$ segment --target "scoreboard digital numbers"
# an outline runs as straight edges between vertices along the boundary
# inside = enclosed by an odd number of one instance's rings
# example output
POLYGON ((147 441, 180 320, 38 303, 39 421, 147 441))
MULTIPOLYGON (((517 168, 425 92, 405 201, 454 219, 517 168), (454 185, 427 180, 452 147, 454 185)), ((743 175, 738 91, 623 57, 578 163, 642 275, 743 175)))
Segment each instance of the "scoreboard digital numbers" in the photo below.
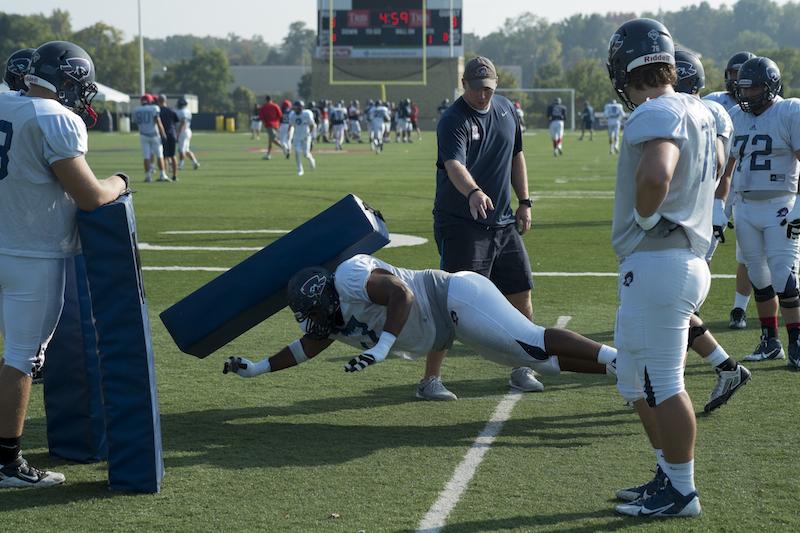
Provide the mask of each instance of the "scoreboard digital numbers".
POLYGON ((318 19, 318 56, 327 55, 332 38, 334 54, 340 57, 417 57, 421 55, 424 41, 428 56, 448 56, 451 52, 457 55, 462 54, 462 0, 390 0, 386 1, 370 0, 319 0, 318 19), (428 17, 423 21, 423 3, 428 17), (333 15, 331 19, 330 1, 332 1, 333 15))

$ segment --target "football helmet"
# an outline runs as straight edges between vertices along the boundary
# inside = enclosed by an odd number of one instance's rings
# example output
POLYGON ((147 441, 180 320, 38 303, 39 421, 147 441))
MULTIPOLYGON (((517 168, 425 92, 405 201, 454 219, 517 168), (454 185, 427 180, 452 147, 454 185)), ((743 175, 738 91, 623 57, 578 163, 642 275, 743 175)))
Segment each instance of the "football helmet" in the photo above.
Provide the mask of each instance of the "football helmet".
POLYGON ((301 323, 307 321, 306 332, 311 337, 317 339, 327 339, 335 328, 336 317, 339 310, 339 298, 334 285, 334 278, 333 273, 322 267, 308 267, 299 271, 289 280, 287 288, 288 303, 294 314, 296 320, 301 323))
POLYGON ((18 50, 11 54, 7 60, 3 79, 11 91, 24 91, 28 88, 24 81, 24 77, 31 65, 31 59, 35 49, 31 48, 27 48, 18 50))
POLYGON ((734 95, 742 110, 746 112, 758 115, 766 109, 780 92, 782 87, 780 70, 774 61, 766 57, 754 57, 744 62, 740 69, 734 95), (763 91, 757 95, 743 96, 741 89, 763 87, 763 91))
POLYGON ((675 57, 677 80, 673 88, 678 92, 685 93, 693 95, 698 93, 701 89, 705 87, 705 75, 703 66, 698 56, 691 52, 684 50, 675 50, 675 57))
POLYGON ((733 79, 732 74, 739 71, 744 62, 752 58, 757 57, 753 53, 746 51, 742 51, 736 53, 729 59, 724 73, 726 90, 730 95, 735 97, 735 89, 736 79, 733 79))
POLYGON ((183 97, 179 97, 176 102, 177 107, 180 109, 188 106, 188 104, 187 100, 183 97))
POLYGON ((561 105, 562 101, 560 97, 557 97, 553 99, 553 104, 557 105, 561 105))
POLYGON ((297 111, 301 111, 304 109, 305 105, 303 101, 301 100, 295 100, 293 104, 293 108, 297 111))
POLYGON ((639 18, 628 21, 618 28, 609 41, 607 68, 612 85, 619 97, 631 111, 636 107, 630 99, 627 93, 630 72, 639 67, 658 63, 675 64, 674 53, 674 43, 671 35, 665 26, 656 20, 644 18, 639 18))

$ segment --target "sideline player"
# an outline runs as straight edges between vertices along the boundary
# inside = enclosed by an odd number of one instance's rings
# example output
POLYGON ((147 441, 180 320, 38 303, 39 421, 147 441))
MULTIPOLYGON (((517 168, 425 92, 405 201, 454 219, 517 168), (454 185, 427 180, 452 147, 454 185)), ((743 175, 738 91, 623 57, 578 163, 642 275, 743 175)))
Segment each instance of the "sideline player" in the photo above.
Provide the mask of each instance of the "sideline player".
POLYGON ((733 183, 736 200, 734 206, 734 223, 742 254, 754 292, 762 332, 761 341, 753 353, 744 357, 745 362, 784 358, 784 350, 777 336, 779 306, 788 332, 789 368, 800 370, 800 303, 796 267, 800 251, 797 238, 800 233, 800 204, 797 200, 800 147, 800 100, 793 98, 785 100, 779 96, 781 89, 781 74, 776 64, 767 57, 753 57, 741 65, 735 92, 739 105, 731 111, 735 137, 730 160, 735 165, 733 183))
POLYGON ((348 118, 349 124, 348 139, 355 139, 359 144, 363 142, 361 138, 361 126, 360 122, 361 114, 359 103, 357 100, 352 100, 348 109, 348 118))
MULTIPOLYGON (((746 329, 746 310, 750 300, 752 289, 738 240, 736 244, 736 255, 737 265, 735 297, 733 307, 730 313, 729 328, 734 329, 746 329)), ((703 98, 721 104, 730 113, 732 109, 738 105, 735 96, 735 89, 739 71, 744 62, 756 56, 752 52, 742 51, 733 55, 728 61, 724 74, 726 91, 711 92, 703 98)), ((716 196, 726 200, 724 216, 715 211, 715 227, 722 220, 722 216, 726 217, 726 223, 732 216, 733 206, 736 196, 731 193, 731 176, 733 170, 732 166, 727 168, 720 181, 716 196)), ((720 228, 724 231, 724 227, 720 228)))
POLYGON ((376 101, 374 108, 372 110, 370 121, 370 128, 369 135, 371 142, 371 149, 377 154, 383 151, 384 143, 384 138, 389 122, 389 116, 390 112, 386 102, 376 101))
POLYGON ((180 120, 176 112, 167 105, 167 98, 165 94, 158 95, 159 116, 164 130, 165 135, 162 139, 162 143, 165 162, 168 162, 172 175, 172 182, 178 181, 177 172, 177 161, 175 156, 177 141, 177 125, 180 120))
POLYGON ((343 145, 345 137, 347 111, 344 106, 344 102, 340 99, 337 104, 331 107, 329 113, 329 117, 333 139, 335 143, 335 149, 340 151, 343 150, 343 145))
POLYGON ((640 517, 698 516, 702 510, 694 481, 694 451, 696 424, 693 406, 684 386, 684 363, 692 313, 700 307, 710 288, 710 272, 704 258, 712 239, 711 215, 715 185, 716 126, 711 112, 696 98, 673 91, 676 75, 673 39, 662 23, 649 19, 635 19, 622 24, 609 41, 608 68, 613 88, 632 112, 627 123, 618 165, 611 244, 620 260, 619 303, 614 339, 618 350, 618 388, 625 399, 633 403, 657 457, 657 477, 650 483, 616 492, 617 497, 630 502, 617 505, 617 512, 640 517))
POLYGON ((200 165, 195 155, 190 149, 192 134, 191 126, 192 114, 188 107, 188 101, 183 97, 179 97, 176 102, 177 106, 176 114, 178 115, 180 122, 178 129, 178 134, 179 170, 184 169, 184 162, 187 157, 192 161, 194 171, 199 169, 200 165))
POLYGON ((295 154, 298 176, 302 176, 305 173, 302 165, 302 156, 307 159, 312 169, 316 169, 316 163, 311 151, 311 143, 316 134, 316 125, 312 111, 308 109, 304 109, 304 103, 300 100, 294 102, 293 107, 289 115, 289 123, 292 130, 292 143, 295 154))
POLYGON ((555 157, 563 154, 564 123, 566 119, 567 109, 562 103, 561 98, 557 96, 547 108, 546 115, 549 122, 549 129, 553 145, 553 153, 555 157))
POLYGON ((345 371, 354 372, 383 361, 392 352, 420 357, 431 351, 448 349, 456 339, 476 350, 481 356, 503 365, 529 365, 544 374, 557 375, 561 370, 586 373, 613 373, 616 350, 564 329, 544 328, 531 322, 510 304, 489 279, 474 272, 449 273, 439 270, 411 270, 395 267, 369 255, 360 254, 344 261, 333 273, 321 267, 310 267, 297 272, 288 283, 288 301, 304 335, 271 357, 256 363, 240 357, 230 357, 224 366, 223 373, 233 372, 248 377, 289 368, 316 356, 337 340, 356 348, 362 353, 345 364, 345 371))
POLYGON ((293 104, 288 100, 284 100, 281 104, 280 108, 282 113, 282 117, 279 126, 279 144, 281 147, 284 155, 286 159, 289 159, 291 151, 290 134, 291 125, 289 122, 289 115, 293 104))
POLYGON ((578 140, 583 140, 586 130, 588 130, 590 135, 590 141, 593 141, 594 119, 594 109, 588 100, 584 100, 584 107, 581 113, 581 135, 578 140))
POLYGON ((98 181, 84 158, 89 145, 84 116, 95 116, 90 104, 97 92, 94 66, 89 55, 74 43, 53 40, 36 49, 25 81, 29 89, 25 94, 13 91, 0 94, 0 129, 5 140, 1 151, 3 162, 0 173, 0 311, 4 348, 3 362, 0 366, 0 488, 44 488, 64 483, 64 474, 41 470, 30 465, 22 455, 21 442, 29 399, 33 366, 42 364, 45 351, 59 318, 63 303, 65 272, 65 259, 79 253, 80 247, 75 218, 77 208, 89 211, 114 200, 127 189, 127 176, 121 173, 98 181))
POLYGON ((141 150, 142 150, 145 175, 144 183, 152 182, 152 163, 151 158, 155 157, 160 171, 159 182, 166 182, 170 181, 167 176, 165 170, 163 147, 161 139, 165 137, 165 132, 160 119, 160 111, 153 96, 145 93, 140 99, 141 105, 133 110, 133 118, 139 129, 141 150))
POLYGON ((614 100, 610 100, 604 107, 604 114, 607 122, 607 126, 609 143, 609 154, 619 154, 619 142, 621 125, 625 115, 624 109, 620 103, 614 100))

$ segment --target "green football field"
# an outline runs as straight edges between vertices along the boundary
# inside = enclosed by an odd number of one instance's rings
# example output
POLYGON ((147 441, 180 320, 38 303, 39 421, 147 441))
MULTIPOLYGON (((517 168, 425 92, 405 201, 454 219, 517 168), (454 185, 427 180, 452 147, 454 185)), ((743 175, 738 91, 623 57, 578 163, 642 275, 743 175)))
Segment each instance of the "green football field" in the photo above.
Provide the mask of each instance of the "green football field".
MULTIPOLYGON (((413 398, 425 363, 392 358, 361 373, 345 374, 342 366, 355 352, 341 344, 302 366, 248 380, 221 373, 224 358, 233 354, 258 359, 270 355, 299 335, 291 314, 284 310, 202 361, 179 351, 157 317, 161 311, 233 265, 279 237, 280 233, 212 233, 223 230, 290 230, 351 192, 383 212, 391 232, 427 238, 426 244, 384 249, 376 255, 396 265, 412 268, 437 267, 438 258, 432 238, 431 208, 434 191, 435 135, 426 133, 421 144, 388 144, 381 155, 373 155, 366 145, 351 144, 338 154, 325 144, 316 147, 318 168, 297 178, 293 160, 261 160, 263 141, 251 141, 249 135, 196 133, 192 142, 203 168, 181 172, 179 183, 144 183, 137 135, 91 134, 89 161, 99 177, 124 169, 134 178, 134 198, 157 370, 166 474, 160 495, 122 494, 108 491, 106 464, 72 465, 47 456, 42 387, 34 388, 23 447, 32 464, 66 473, 66 486, 40 491, 0 491, 0 531, 130 531, 415 532, 443 492, 451 497, 452 511, 441 516, 445 532, 649 530, 668 531, 797 531, 800 527, 800 374, 788 372, 783 361, 750 364, 754 379, 727 404, 707 417, 701 413, 716 379, 712 370, 693 353, 687 361, 687 386, 699 415, 695 470, 704 513, 700 518, 646 523, 614 514, 614 490, 649 480, 655 460, 635 415, 623 402, 609 377, 568 374, 544 379, 545 392, 519 397, 494 441, 471 448, 508 392, 508 370, 480 358, 457 344, 443 368, 444 383, 460 397, 457 402, 427 403, 413 398), (454 497, 445 489, 468 454, 483 458, 466 487, 454 497)), ((602 132, 592 143, 568 132, 563 158, 554 158, 545 131, 524 137, 530 185, 535 200, 532 231, 525 238, 535 275, 535 322, 547 326, 569 319, 568 327, 599 341, 612 343, 616 300, 615 257, 610 245, 615 163, 602 132)), ((732 357, 740 358, 756 346, 760 334, 752 302, 748 330, 735 332, 726 328, 733 297, 734 247, 732 231, 712 264, 713 284, 701 316, 732 357)))

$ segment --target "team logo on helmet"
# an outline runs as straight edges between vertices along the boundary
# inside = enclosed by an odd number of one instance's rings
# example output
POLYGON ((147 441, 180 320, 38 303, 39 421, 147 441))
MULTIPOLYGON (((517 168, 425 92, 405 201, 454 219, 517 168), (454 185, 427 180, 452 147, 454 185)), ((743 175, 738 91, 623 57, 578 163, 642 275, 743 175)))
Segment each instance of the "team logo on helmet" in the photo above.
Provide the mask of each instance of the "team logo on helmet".
POLYGON ((319 274, 316 274, 310 278, 301 286, 300 290, 301 294, 312 298, 320 295, 323 291, 327 282, 327 278, 319 274))
POLYGON ((611 50, 612 55, 616 53, 623 45, 623 38, 620 34, 616 33, 612 35, 609 43, 609 47, 611 50))
POLYGON ((661 49, 657 41, 658 41, 660 34, 656 29, 651 29, 647 35, 653 42, 651 47, 651 51, 656 52, 662 51, 661 49))
POLYGON ((773 82, 774 83, 778 82, 780 79, 780 75, 779 71, 775 68, 769 66, 766 70, 766 74, 769 80, 773 82))
POLYGON ((684 79, 692 77, 697 75, 697 71, 695 67, 691 63, 684 61, 677 61, 676 64, 676 68, 677 74, 679 79, 684 79))
POLYGON ((87 59, 74 57, 74 58, 66 58, 64 64, 60 65, 61 70, 78 80, 81 80, 89 76, 91 72, 91 64, 87 59))
POLYGON ((8 64, 7 69, 10 72, 19 76, 25 74, 29 70, 31 63, 31 58, 15 58, 8 64))

